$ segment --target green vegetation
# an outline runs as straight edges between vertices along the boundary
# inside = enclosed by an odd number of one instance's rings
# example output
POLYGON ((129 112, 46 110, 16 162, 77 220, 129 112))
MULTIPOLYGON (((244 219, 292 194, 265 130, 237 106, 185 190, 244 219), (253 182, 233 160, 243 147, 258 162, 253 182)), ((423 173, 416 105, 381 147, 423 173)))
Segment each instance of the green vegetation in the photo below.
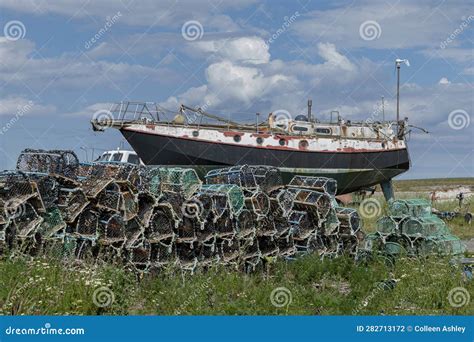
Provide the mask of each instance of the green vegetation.
POLYGON ((184 275, 172 269, 157 274, 138 277, 130 271, 111 265, 66 264, 46 258, 29 259, 15 258, 6 259, 0 262, 0 306, 3 314, 27 315, 48 314, 110 315, 119 314, 137 315, 142 314, 175 315, 203 314, 218 315, 282 315, 387 314, 403 315, 436 314, 459 315, 474 314, 474 302, 469 303, 458 308, 451 306, 448 299, 448 292, 455 287, 463 287, 474 297, 474 282, 465 282, 458 267, 451 266, 448 259, 431 258, 426 260, 402 258, 393 266, 381 257, 366 264, 357 264, 349 258, 342 257, 334 260, 320 260, 315 256, 307 256, 291 262, 280 261, 268 264, 264 269, 248 274, 226 268, 213 269, 193 275, 184 275), (105 286, 113 292, 114 302, 103 308, 94 304, 94 291, 105 286), (272 306, 271 295, 273 290, 280 287, 288 288, 292 301, 288 301, 284 295, 274 297, 275 302, 286 304, 281 307, 272 306))

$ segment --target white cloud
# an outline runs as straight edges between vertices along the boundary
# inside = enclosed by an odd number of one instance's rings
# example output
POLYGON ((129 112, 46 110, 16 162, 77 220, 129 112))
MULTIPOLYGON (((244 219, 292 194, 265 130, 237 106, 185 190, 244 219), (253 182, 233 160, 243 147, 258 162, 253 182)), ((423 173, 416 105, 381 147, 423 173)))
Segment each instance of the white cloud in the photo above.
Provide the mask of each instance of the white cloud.
POLYGON ((4 81, 4 88, 13 85, 28 86, 28 88, 39 92, 52 88, 85 89, 95 84, 117 89, 124 93, 133 81, 138 82, 148 77, 165 80, 175 79, 175 75, 165 68, 153 68, 140 65, 135 65, 124 63, 115 63, 103 61, 94 61, 80 54, 73 56, 66 56, 42 58, 35 50, 35 44, 25 39, 13 42, 8 40, 4 37, 0 37, 0 80, 4 81))
POLYGON ((439 81, 438 84, 442 85, 446 85, 451 83, 446 77, 442 77, 439 81))
POLYGON ((120 22, 131 25, 146 26, 154 25, 158 26, 179 27, 188 20, 196 19, 209 24, 205 28, 211 27, 217 30, 232 30, 238 27, 229 16, 222 14, 224 10, 244 8, 256 2, 255 0, 223 0, 214 2, 206 0, 151 0, 129 1, 103 0, 88 1, 66 0, 1 0, 0 7, 37 15, 60 14, 72 19, 85 18, 90 16, 104 18, 120 11, 123 15, 120 22))
POLYGON ((21 116, 26 115, 52 114, 56 112, 55 106, 51 105, 44 105, 40 104, 35 101, 26 98, 21 96, 8 96, 0 99, 0 116, 13 116, 17 115, 21 116))
POLYGON ((462 23, 461 16, 471 12, 469 4, 460 0, 449 2, 422 1, 416 2, 405 0, 403 1, 391 2, 359 1, 326 10, 311 11, 303 18, 294 23, 292 27, 303 40, 312 43, 319 41, 331 41, 340 47, 357 48, 394 49, 416 47, 437 47, 462 23), (359 33, 360 26, 366 21, 376 21, 380 27, 380 36, 372 40, 364 40, 359 33))

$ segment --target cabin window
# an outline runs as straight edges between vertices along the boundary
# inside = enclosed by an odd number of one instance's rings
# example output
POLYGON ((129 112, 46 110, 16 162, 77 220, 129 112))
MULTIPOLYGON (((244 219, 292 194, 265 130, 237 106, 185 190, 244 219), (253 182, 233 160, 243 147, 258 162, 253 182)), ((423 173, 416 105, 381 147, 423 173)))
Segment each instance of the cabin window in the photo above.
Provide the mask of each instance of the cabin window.
POLYGON ((192 133, 193 137, 198 137, 199 135, 199 131, 194 130, 192 133))
POLYGON ((256 141, 257 143, 257 144, 261 145, 263 143, 264 139, 261 137, 257 137, 256 141))
POLYGON ((316 133, 323 134, 331 134, 331 129, 327 128, 316 128, 316 133))
POLYGON ((241 136, 239 135, 234 135, 233 140, 236 142, 240 142, 241 140, 241 136))
POLYGON ((108 161, 111 154, 110 153, 106 153, 104 154, 96 160, 99 161, 108 161))
POLYGON ((301 132, 305 132, 309 130, 308 129, 307 127, 297 126, 293 126, 293 131, 301 132))
POLYGON ((120 162, 122 160, 123 154, 121 153, 114 153, 112 157, 111 161, 120 162))
POLYGON ((302 149, 307 149, 309 144, 308 145, 308 141, 304 140, 301 140, 299 143, 299 148, 302 149))
POLYGON ((279 142, 280 147, 281 146, 285 146, 286 144, 286 140, 284 139, 280 139, 279 142))
POLYGON ((134 154, 130 154, 128 157, 128 163, 137 164, 139 164, 139 158, 138 156, 134 154))

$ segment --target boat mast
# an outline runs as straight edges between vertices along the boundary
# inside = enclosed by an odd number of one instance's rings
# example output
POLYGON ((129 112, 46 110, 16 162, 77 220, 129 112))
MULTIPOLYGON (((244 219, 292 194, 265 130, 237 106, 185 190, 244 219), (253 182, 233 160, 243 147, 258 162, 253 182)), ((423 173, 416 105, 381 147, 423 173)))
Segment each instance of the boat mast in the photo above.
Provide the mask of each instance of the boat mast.
POLYGON ((410 66, 409 61, 406 59, 397 59, 395 60, 397 71, 397 108, 396 112, 397 132, 397 136, 399 132, 400 119, 399 121, 399 108, 400 90, 399 92, 400 84, 400 67, 401 63, 405 63, 408 66, 410 66))

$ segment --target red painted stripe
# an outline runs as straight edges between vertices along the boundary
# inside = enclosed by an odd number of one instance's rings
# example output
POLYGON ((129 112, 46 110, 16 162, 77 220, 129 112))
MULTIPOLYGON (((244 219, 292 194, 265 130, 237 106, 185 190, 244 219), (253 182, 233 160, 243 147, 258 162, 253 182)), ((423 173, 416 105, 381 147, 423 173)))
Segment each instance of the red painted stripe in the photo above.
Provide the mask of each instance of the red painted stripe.
POLYGON ((290 148, 282 146, 272 146, 246 145, 235 143, 219 142, 188 137, 184 137, 172 136, 155 132, 150 132, 124 127, 120 130, 126 130, 130 132, 134 132, 143 134, 154 135, 158 135, 164 137, 183 140, 196 141, 207 143, 226 145, 241 147, 254 148, 261 149, 276 150, 293 151, 309 153, 344 153, 348 154, 357 153, 372 153, 389 152, 406 150, 406 148, 372 150, 363 150, 365 149, 348 151, 341 150, 343 151, 320 150, 316 151, 308 150, 303 150, 296 148, 290 148))

